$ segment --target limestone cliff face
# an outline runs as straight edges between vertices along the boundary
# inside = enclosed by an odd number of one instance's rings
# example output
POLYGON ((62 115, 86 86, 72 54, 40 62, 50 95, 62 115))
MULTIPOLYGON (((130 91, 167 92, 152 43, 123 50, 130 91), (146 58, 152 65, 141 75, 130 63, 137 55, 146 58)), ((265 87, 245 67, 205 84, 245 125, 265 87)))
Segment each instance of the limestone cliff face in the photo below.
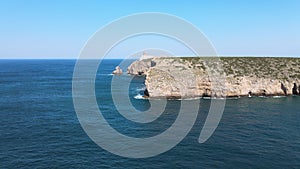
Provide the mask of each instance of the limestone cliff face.
POLYGON ((188 58, 168 57, 162 58, 154 58, 136 61, 128 67, 128 73, 136 75, 141 74, 142 71, 146 76, 145 83, 149 97, 169 97, 173 98, 184 97, 191 97, 212 96, 221 97, 257 95, 283 95, 300 94, 299 84, 300 86, 300 59, 296 58, 274 58, 232 57, 220 58, 220 60, 209 58, 192 57, 188 58))
POLYGON ((128 74, 137 75, 145 75, 145 74, 151 66, 151 59, 145 59, 143 60, 139 60, 135 61, 127 68, 127 72, 128 74))

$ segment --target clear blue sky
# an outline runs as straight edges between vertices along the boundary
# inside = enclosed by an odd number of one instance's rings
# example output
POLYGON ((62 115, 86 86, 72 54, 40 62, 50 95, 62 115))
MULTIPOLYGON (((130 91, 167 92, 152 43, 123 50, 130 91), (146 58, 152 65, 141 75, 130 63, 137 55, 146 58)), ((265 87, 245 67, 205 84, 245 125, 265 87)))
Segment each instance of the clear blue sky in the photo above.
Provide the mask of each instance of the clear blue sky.
POLYGON ((0 2, 0 43, 1 47, 0 54, 0 58, 76 58, 84 44, 93 33, 106 24, 120 17, 135 13, 146 12, 160 12, 172 14, 183 18, 197 26, 211 41, 220 55, 248 55, 271 56, 300 56, 300 0, 225 0, 185 1, 165 0, 161 1, 157 0, 128 1, 116 0, 97 1, 47 0, 4 0, 0 2))

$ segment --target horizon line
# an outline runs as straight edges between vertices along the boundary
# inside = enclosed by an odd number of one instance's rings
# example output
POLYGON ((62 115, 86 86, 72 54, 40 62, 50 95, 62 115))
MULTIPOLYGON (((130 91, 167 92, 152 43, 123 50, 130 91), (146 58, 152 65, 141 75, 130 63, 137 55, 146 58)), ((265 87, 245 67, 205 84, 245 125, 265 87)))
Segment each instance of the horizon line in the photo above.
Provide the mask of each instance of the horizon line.
MULTIPOLYGON (((294 58, 300 58, 300 54, 299 56, 292 56, 284 55, 286 56, 280 55, 276 55, 272 56, 268 55, 216 55, 218 56, 210 55, 204 55, 200 56, 157 56, 160 57, 259 57, 263 58, 270 57, 294 58)), ((77 60, 80 58, 1 58, 0 56, 0 60, 77 60)), ((126 59, 131 60, 140 59, 138 58, 103 58, 103 60, 117 60, 126 59)), ((81 59, 84 60, 97 60, 100 58, 87 58, 85 59, 81 59)))

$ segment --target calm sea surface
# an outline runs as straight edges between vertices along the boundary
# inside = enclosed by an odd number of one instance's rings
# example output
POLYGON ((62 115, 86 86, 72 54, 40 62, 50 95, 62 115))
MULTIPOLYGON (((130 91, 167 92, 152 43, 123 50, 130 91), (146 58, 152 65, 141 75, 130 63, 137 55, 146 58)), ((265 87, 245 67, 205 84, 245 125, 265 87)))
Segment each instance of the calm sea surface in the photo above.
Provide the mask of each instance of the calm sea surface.
MULTIPOLYGON (((300 168, 300 97, 266 98, 244 98, 227 100, 225 110, 220 124, 211 138, 203 144, 198 144, 198 138, 208 112, 211 100, 201 100, 199 113, 196 123, 186 138, 174 148, 164 153, 154 157, 143 159, 133 159, 121 157, 105 151, 92 141, 82 129, 75 113, 72 98, 72 78, 75 60, 0 60, 0 168, 231 168, 279 168, 300 168)), ((111 73, 121 60, 104 60, 98 70, 95 90, 100 110, 111 126, 121 133, 134 137, 151 137, 164 131, 173 123, 178 114, 180 100, 168 101, 166 112, 154 122, 142 125, 129 121, 122 117, 118 113, 112 101, 110 84, 112 77, 111 73)), ((134 107, 139 110, 147 110, 150 105, 148 100, 138 99, 143 87, 143 77, 137 77, 132 80, 129 91, 125 91, 134 107)), ((132 78, 125 74, 117 78, 132 78)))

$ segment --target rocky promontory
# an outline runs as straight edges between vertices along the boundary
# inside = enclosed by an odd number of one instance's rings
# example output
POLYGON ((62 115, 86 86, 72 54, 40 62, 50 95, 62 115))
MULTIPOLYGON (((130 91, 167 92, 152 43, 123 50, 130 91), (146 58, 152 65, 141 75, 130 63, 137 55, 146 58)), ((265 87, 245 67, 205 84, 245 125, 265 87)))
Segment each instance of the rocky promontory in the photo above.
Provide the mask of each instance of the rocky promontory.
POLYGON ((157 98, 162 97, 174 98, 191 97, 200 97, 204 96, 213 97, 227 97, 250 96, 262 96, 285 95, 296 95, 300 94, 300 58, 259 57, 222 57, 218 58, 208 57, 156 57, 134 61, 128 68, 127 73, 134 75, 146 75, 145 83, 147 90, 146 92, 149 97, 157 98))

